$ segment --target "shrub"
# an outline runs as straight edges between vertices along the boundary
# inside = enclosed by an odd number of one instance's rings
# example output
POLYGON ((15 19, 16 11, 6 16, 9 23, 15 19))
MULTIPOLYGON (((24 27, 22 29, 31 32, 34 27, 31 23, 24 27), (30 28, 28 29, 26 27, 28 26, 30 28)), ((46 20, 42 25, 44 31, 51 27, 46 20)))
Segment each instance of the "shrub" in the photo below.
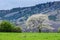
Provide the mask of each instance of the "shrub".
POLYGON ((19 27, 15 27, 13 30, 13 32, 22 32, 21 28, 19 27))
POLYGON ((17 32, 21 32, 21 29, 17 27, 8 21, 2 21, 0 24, 0 32, 15 32, 16 31, 17 32))
POLYGON ((58 33, 60 33, 60 26, 58 29, 58 33))

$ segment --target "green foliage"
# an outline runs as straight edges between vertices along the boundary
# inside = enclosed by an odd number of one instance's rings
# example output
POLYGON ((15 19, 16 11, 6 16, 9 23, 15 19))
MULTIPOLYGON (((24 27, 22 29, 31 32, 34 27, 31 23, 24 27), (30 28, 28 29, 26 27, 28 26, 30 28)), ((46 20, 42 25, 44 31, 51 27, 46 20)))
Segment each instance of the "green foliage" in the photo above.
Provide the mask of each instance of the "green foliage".
POLYGON ((11 32, 14 26, 9 22, 7 21, 2 21, 2 23, 0 25, 0 31, 9 32, 11 32))
POLYGON ((58 33, 60 33, 60 26, 58 29, 58 33))
POLYGON ((21 28, 19 27, 15 27, 13 30, 13 32, 22 32, 21 28))
POLYGON ((21 32, 21 29, 17 27, 8 21, 2 21, 0 24, 0 32, 21 32))

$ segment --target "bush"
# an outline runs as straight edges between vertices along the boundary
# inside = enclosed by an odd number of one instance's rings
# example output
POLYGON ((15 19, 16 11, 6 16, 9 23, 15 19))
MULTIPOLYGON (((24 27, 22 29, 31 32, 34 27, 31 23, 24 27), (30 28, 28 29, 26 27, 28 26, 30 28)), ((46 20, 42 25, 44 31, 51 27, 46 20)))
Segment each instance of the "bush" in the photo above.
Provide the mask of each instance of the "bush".
POLYGON ((2 21, 0 24, 0 32, 16 32, 14 31, 18 32, 21 32, 21 29, 15 26, 11 23, 7 21, 2 21))
POLYGON ((21 28, 19 27, 15 27, 13 31, 14 32, 22 32, 21 28))
POLYGON ((60 33, 60 26, 58 29, 58 33, 60 33))

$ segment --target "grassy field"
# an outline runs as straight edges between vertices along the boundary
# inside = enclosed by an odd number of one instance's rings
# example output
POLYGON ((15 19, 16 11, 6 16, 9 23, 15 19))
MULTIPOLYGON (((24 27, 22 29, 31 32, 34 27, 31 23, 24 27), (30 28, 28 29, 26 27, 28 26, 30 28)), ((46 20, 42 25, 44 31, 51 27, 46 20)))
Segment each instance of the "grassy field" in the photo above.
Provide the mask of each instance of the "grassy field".
POLYGON ((60 40, 60 33, 0 33, 0 40, 60 40))

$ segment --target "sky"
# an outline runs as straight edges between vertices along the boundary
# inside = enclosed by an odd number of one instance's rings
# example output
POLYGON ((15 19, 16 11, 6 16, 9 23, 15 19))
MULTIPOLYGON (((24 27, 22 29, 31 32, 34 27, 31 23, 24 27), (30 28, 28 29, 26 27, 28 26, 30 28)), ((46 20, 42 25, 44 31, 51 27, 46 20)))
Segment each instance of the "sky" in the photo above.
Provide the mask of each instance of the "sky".
POLYGON ((5 10, 14 8, 19 7, 26 7, 33 6, 37 4, 39 4, 49 2, 58 1, 60 0, 0 0, 0 10, 5 10))

